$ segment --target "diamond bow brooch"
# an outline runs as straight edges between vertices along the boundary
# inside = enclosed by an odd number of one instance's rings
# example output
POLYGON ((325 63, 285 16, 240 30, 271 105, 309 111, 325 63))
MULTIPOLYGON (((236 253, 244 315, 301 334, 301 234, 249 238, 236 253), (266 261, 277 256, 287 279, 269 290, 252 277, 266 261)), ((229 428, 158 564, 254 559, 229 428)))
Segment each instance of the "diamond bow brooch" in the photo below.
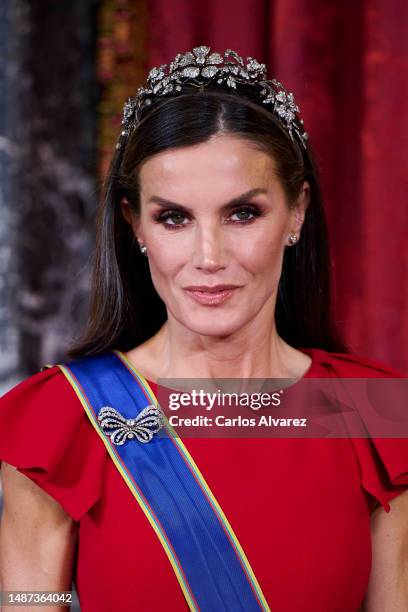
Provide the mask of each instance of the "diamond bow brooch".
POLYGON ((162 412, 159 408, 152 405, 148 405, 133 418, 126 418, 113 407, 107 406, 100 409, 97 416, 99 422, 102 429, 110 438, 113 444, 118 445, 122 445, 128 440, 135 439, 141 442, 146 443, 151 441, 154 434, 158 432, 163 426, 162 412))

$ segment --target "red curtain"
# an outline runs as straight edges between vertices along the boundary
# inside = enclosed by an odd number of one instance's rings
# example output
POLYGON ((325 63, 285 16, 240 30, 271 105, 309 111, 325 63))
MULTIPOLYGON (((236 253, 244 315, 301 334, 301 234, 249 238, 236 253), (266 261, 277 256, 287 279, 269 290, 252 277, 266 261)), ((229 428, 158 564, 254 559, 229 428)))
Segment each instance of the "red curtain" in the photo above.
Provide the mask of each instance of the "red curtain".
POLYGON ((385 361, 405 371, 408 365, 407 278, 407 178, 404 166, 408 148, 407 97, 408 3, 404 0, 274 0, 206 0, 149 0, 148 5, 148 66, 168 63, 175 54, 203 44, 221 52, 228 47, 267 63, 270 76, 274 76, 294 92, 312 142, 318 154, 327 209, 334 264, 336 317, 353 352, 385 361))
POLYGON ((112 154, 112 150, 116 143, 121 128, 122 112, 124 101, 134 93, 145 77, 146 70, 148 66, 146 55, 146 37, 148 29, 146 21, 147 9, 147 0, 102 0, 99 5, 98 18, 98 39, 97 56, 98 80, 101 87, 98 115, 99 123, 97 148, 98 152, 98 167, 100 178, 104 177, 108 170, 112 154))

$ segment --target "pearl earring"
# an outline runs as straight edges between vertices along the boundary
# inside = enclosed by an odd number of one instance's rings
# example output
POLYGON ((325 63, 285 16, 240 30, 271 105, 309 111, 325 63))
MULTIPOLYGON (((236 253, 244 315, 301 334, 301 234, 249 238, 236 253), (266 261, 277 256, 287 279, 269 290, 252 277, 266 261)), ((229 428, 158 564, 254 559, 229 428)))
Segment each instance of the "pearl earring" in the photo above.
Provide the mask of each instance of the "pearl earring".
POLYGON ((147 247, 144 245, 139 244, 140 248, 140 250, 142 254, 147 256, 147 247))

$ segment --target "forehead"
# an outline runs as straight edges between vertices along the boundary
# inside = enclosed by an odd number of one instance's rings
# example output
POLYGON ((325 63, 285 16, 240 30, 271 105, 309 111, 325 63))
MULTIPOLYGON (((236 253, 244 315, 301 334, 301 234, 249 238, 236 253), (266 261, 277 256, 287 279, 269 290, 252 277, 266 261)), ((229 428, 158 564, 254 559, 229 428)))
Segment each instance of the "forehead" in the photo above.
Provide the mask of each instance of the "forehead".
POLYGON ((143 164, 140 170, 140 179, 142 194, 148 197, 153 194, 175 198, 177 194, 188 196, 191 192, 196 198, 198 189, 204 190, 209 195, 216 191, 221 198, 223 192, 227 193, 244 191, 254 187, 271 188, 276 182, 273 160, 268 154, 255 148, 254 144, 237 137, 228 135, 214 137, 204 143, 198 145, 165 151, 152 157, 143 164))

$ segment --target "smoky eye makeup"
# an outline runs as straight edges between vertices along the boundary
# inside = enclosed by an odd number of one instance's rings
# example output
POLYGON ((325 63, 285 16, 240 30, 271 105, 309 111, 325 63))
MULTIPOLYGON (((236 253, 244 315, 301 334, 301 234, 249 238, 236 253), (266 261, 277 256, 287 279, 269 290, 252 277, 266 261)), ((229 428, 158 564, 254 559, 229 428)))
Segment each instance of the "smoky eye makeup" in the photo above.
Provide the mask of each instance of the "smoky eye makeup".
MULTIPOLYGON (((191 215, 187 212, 180 208, 171 207, 167 208, 162 208, 152 213, 152 218, 155 223, 162 224, 168 229, 178 229, 184 227, 186 227, 191 219, 191 215)), ((242 204, 244 205, 233 206, 226 214, 226 223, 231 223, 237 225, 246 225, 255 221, 256 219, 264 214, 264 208, 256 204, 242 204)))

